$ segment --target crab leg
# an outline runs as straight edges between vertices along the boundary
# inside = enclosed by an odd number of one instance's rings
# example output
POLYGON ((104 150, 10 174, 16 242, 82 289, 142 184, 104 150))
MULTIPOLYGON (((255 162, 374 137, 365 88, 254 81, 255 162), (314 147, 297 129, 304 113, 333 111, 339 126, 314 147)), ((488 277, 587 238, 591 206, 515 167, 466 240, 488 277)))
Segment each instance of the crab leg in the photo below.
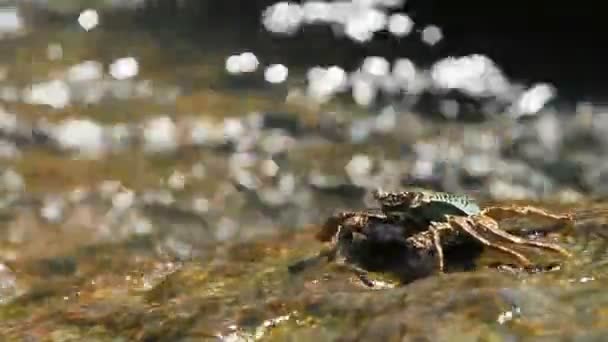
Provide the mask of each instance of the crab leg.
POLYGON ((355 265, 349 263, 343 258, 339 258, 335 260, 335 265, 344 270, 352 273, 357 276, 358 279, 365 285, 373 288, 374 284, 369 278, 368 272, 361 268, 355 265))
POLYGON ((314 255, 298 261, 288 266, 289 273, 298 273, 310 267, 317 265, 322 259, 326 259, 331 262, 336 256, 337 250, 336 246, 331 248, 325 249, 314 255))
POLYGON ((464 217, 448 216, 448 224, 456 226, 470 235, 484 245, 498 250, 504 253, 512 256, 517 259, 520 263, 526 267, 530 267, 532 264, 530 260, 523 255, 519 253, 514 250, 491 242, 477 232, 469 218, 464 217))
POLYGON ((559 253, 568 257, 573 256, 563 248, 555 244, 544 242, 531 240, 527 239, 517 236, 511 234, 503 230, 498 227, 498 223, 493 219, 489 217, 479 216, 474 216, 470 218, 477 224, 481 226, 488 231, 496 236, 513 243, 516 244, 531 246, 547 249, 559 253))
POLYGON ((519 215, 535 217, 536 218, 553 220, 568 225, 572 224, 573 220, 572 215, 568 214, 562 215, 552 214, 542 209, 529 206, 518 207, 512 206, 514 207, 489 207, 483 210, 478 214, 481 216, 488 216, 498 221, 519 215))
POLYGON ((430 227, 429 229, 432 235, 433 242, 435 250, 436 250, 438 262, 439 264, 439 270, 444 273, 444 256, 443 249, 441 244, 440 235, 440 231, 441 225, 440 223, 432 222, 430 227))

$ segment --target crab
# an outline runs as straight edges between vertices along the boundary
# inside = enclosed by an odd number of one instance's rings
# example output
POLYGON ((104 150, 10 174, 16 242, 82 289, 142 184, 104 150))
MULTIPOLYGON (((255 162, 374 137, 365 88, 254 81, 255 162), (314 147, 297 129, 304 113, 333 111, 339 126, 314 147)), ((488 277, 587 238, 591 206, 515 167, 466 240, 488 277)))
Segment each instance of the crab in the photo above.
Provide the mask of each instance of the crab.
MULTIPOLYGON (((534 269, 534 264, 523 254, 505 245, 506 243, 543 249, 555 252, 567 257, 572 256, 567 250, 557 244, 525 238, 501 229, 498 222, 508 218, 523 217, 536 221, 543 221, 559 226, 569 226, 574 222, 571 214, 552 214, 542 209, 529 206, 493 206, 482 209, 468 196, 439 192, 416 191, 394 192, 386 192, 377 190, 372 192, 374 199, 378 202, 379 208, 356 211, 340 211, 329 217, 315 238, 323 242, 330 242, 329 248, 323 250, 317 255, 290 266, 290 271, 297 271, 324 258, 337 261, 355 273, 367 285, 371 284, 362 268, 348 261, 356 250, 357 242, 366 241, 370 244, 382 245, 389 242, 414 252, 407 255, 433 252, 436 258, 436 268, 441 272, 445 272, 444 247, 463 241, 463 236, 468 236, 482 245, 496 250, 512 257, 525 269, 534 269)), ((381 254, 384 247, 379 247, 381 254)))
POLYGON ((517 245, 534 247, 552 251, 570 257, 571 253, 557 244, 529 239, 514 235, 500 228, 498 221, 519 216, 526 217, 533 220, 540 220, 549 221, 560 226, 571 226, 573 222, 572 214, 552 214, 542 209, 530 206, 492 206, 482 209, 468 196, 441 192, 429 192, 409 191, 393 193, 376 190, 373 194, 374 199, 379 203, 382 211, 389 217, 407 224, 424 235, 430 235, 437 254, 439 271, 444 271, 443 250, 441 240, 445 238, 450 238, 463 233, 467 234, 483 245, 495 249, 516 259, 520 265, 526 268, 532 267, 533 263, 524 255, 496 241, 500 240, 517 245), (483 235, 490 235, 493 240, 483 235))

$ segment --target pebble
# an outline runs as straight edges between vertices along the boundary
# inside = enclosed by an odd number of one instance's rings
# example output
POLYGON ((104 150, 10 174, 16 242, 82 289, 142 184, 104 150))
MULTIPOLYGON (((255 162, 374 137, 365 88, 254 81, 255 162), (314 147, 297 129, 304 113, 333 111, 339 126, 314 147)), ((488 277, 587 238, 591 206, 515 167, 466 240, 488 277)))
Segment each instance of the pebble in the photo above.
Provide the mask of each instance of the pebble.
POLYGON ((296 186, 296 179, 294 175, 290 173, 281 176, 279 181, 278 183, 278 187, 284 194, 289 195, 293 194, 295 190, 296 186))
POLYGON ((98 190, 102 197, 103 198, 108 199, 110 198, 121 189, 122 185, 120 181, 114 180, 106 180, 101 182, 98 186, 98 190))
POLYGON ((75 65, 69 68, 66 73, 66 77, 67 81, 75 83, 83 82, 100 81, 103 77, 103 66, 101 62, 89 60, 75 65))
POLYGON ((105 151, 108 148, 105 137, 104 128, 98 124, 88 119, 73 119, 65 121, 56 127, 54 131, 54 136, 60 147, 68 151, 77 151, 84 155, 92 157, 96 157, 105 151))
POLYGON ((279 170, 279 166, 273 160, 269 159, 261 162, 260 170, 265 176, 270 177, 274 177, 278 174, 279 170))
POLYGON ((71 103, 71 92, 70 88, 64 80, 52 80, 50 81, 42 82, 33 84, 26 88, 23 93, 23 101, 29 104, 40 105, 47 105, 56 109, 61 109, 67 106, 71 103))
POLYGON ((296 143, 296 142, 292 137, 288 136, 277 130, 273 130, 271 133, 262 138, 259 144, 263 151, 269 155, 275 155, 286 151, 296 143))
POLYGON ((360 176, 366 176, 370 174, 373 165, 370 157, 366 155, 362 154, 354 155, 347 165, 344 167, 347 173, 351 179, 360 176))
POLYGON ((18 159, 23 155, 15 143, 8 141, 0 140, 0 158, 10 160, 18 159))
POLYGON ((177 147, 177 131, 175 123, 167 115, 149 120, 143 127, 143 137, 145 150, 153 152, 166 152, 175 150, 177 147))
POLYGON ((127 191, 122 191, 115 194, 112 198, 112 204, 113 208, 121 212, 125 211, 132 206, 135 202, 136 197, 134 192, 129 190, 125 190, 127 191))
POLYGON ((9 302, 19 294, 19 290, 16 275, 10 268, 4 264, 0 263, 0 305, 6 304, 9 302))
POLYGON ((192 205, 192 209, 197 212, 200 213, 206 213, 209 211, 210 207, 210 203, 208 199, 202 197, 198 197, 193 199, 192 205))
POLYGON ((217 223, 216 239, 223 242, 226 241, 233 240, 238 233, 239 229, 237 222, 230 218, 226 217, 221 217, 217 223))
POLYGON ((179 191, 184 189, 186 185, 186 176, 182 173, 176 170, 171 175, 168 179, 167 182, 168 186, 173 190, 179 191))
POLYGON ((63 200, 60 198, 49 198, 44 201, 44 204, 40 210, 41 217, 50 223, 59 223, 63 218, 65 206, 63 200))
POLYGON ((18 173, 11 169, 6 169, 2 174, 2 188, 10 192, 21 192, 25 190, 25 181, 23 177, 18 173))
POLYGON ((196 179, 204 179, 207 173, 206 168, 204 164, 200 162, 198 162, 193 165, 191 169, 191 175, 196 179))

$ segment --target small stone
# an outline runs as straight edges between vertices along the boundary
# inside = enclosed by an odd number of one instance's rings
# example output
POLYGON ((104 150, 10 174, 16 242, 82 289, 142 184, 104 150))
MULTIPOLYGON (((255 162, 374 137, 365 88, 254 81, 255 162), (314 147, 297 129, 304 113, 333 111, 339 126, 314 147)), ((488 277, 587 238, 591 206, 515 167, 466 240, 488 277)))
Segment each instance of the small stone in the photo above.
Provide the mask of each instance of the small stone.
POLYGON ((246 188, 251 190, 259 188, 260 183, 259 179, 250 171, 243 169, 238 170, 234 170, 232 176, 237 183, 246 188))
POLYGON ((232 239, 238 234, 239 230, 239 225, 234 220, 227 217, 223 217, 218 221, 217 225, 216 238, 220 241, 224 242, 232 239))
POLYGON ((554 87, 548 84, 543 83, 535 85, 520 96, 515 105, 513 115, 516 117, 527 115, 533 115, 538 113, 545 105, 549 101, 555 97, 556 91, 554 87))
POLYGON ((0 140, 0 158, 10 160, 20 158, 22 154, 21 153, 16 144, 12 142, 4 141, 0 140))
POLYGON ((85 200, 90 193, 89 190, 83 187, 79 187, 69 192, 68 197, 69 202, 73 204, 77 204, 85 200))
POLYGON ((51 223, 59 223, 63 219, 64 209, 64 204, 63 200, 59 198, 53 199, 47 199, 44 204, 40 211, 40 214, 42 218, 51 223))
POLYGON ((25 188, 25 180, 20 174, 15 171, 11 169, 6 169, 2 175, 2 187, 10 192, 22 192, 25 188))
POLYGON ((206 174, 206 168, 204 164, 199 162, 199 163, 194 164, 191 169, 191 176, 197 179, 201 179, 205 178, 206 174))
POLYGON ((245 128, 240 120, 235 118, 225 118, 223 125, 223 130, 224 136, 227 140, 231 140, 235 141, 239 139, 245 132, 245 128))
POLYGON ((9 302, 19 294, 19 291, 17 282, 17 278, 15 274, 9 267, 4 264, 0 263, 0 306, 9 302))
POLYGON ((69 105, 71 101, 71 91, 68 85, 63 80, 53 80, 50 81, 33 84, 24 91, 23 97, 23 101, 29 104, 38 105, 47 105, 56 109, 60 109, 69 105))
POLYGON ((345 166, 345 170, 351 179, 363 175, 369 175, 372 169, 373 164, 371 159, 368 155, 358 154, 353 156, 349 163, 345 166))
POLYGON ((351 143, 362 143, 368 140, 368 139, 372 133, 374 126, 375 125, 368 120, 359 120, 351 122, 349 133, 351 143))
POLYGON ((133 233, 137 235, 147 235, 153 232, 153 226, 151 222, 147 219, 142 217, 136 216, 131 218, 132 222, 131 223, 131 228, 133 233))
POLYGON ((377 116, 375 122, 375 128, 377 132, 384 133, 388 133, 394 130, 396 125, 397 119, 397 114, 395 110, 392 106, 390 106, 383 109, 380 115, 377 116))
POLYGON ((566 189, 562 189, 557 192, 556 196, 559 200, 561 203, 572 204, 576 204, 580 203, 585 200, 585 196, 581 193, 571 188, 564 188, 566 189))
POLYGON ((287 195, 279 190, 272 188, 265 188, 258 190, 258 195, 261 201, 268 206, 277 207, 281 206, 287 203, 288 195, 287 195))
POLYGON ((108 134, 111 145, 113 149, 123 149, 129 146, 135 134, 131 131, 130 127, 125 124, 116 124, 108 129, 108 134))
POLYGON ((92 121, 84 119, 73 119, 65 121, 54 129, 54 134, 57 141, 62 148, 69 151, 73 150, 89 157, 94 157, 98 156, 106 150, 107 146, 104 133, 104 128, 98 124, 92 121))
POLYGON ((156 118, 151 120, 146 123, 143 129, 143 138, 146 150, 152 152, 166 152, 175 150, 177 147, 177 131, 175 123, 167 115, 162 117, 156 118))
POLYGON ((66 75, 67 80, 74 83, 78 82, 97 81, 103 79, 103 66, 100 62, 94 61, 87 61, 77 64, 69 68, 66 75))
POLYGON ((128 191, 123 191, 115 194, 112 198, 112 204, 113 208, 121 212, 129 208, 134 204, 135 200, 135 194, 133 191, 127 190, 128 191))
POLYGON ((17 117, 15 114, 5 111, 4 108, 0 107, 0 131, 9 134, 16 132, 18 128, 18 124, 17 117))
POLYGON ((61 60, 63 57, 63 48, 61 44, 55 43, 50 43, 47 47, 47 57, 49 60, 54 61, 61 60))
POLYGON ((281 153, 289 149, 296 142, 293 138, 283 134, 278 131, 276 131, 266 136, 260 141, 260 145, 263 150, 268 154, 273 155, 281 153))
POLYGON ((279 170, 279 166, 271 159, 270 159, 262 161, 260 168, 262 170, 261 171, 264 175, 268 177, 272 177, 276 176, 279 170))
POLYGON ((433 177, 435 170, 435 165, 434 161, 425 159, 420 159, 415 162, 411 172, 412 177, 419 179, 429 179, 433 177))
POLYGON ((107 180, 101 182, 98 187, 98 191, 100 192, 102 198, 108 199, 112 197, 116 192, 118 192, 122 185, 120 181, 112 180, 107 180))
POLYGON ((190 128, 190 143, 196 145, 201 146, 206 144, 209 140, 210 132, 213 128, 208 122, 204 121, 197 121, 192 123, 192 125, 190 128))
POLYGON ((469 176, 476 177, 483 177, 489 175, 492 171, 494 167, 494 164, 492 160, 488 155, 482 154, 472 154, 464 157, 462 161, 462 166, 469 176))
POLYGON ((149 190, 144 193, 142 197, 142 202, 149 204, 159 204, 163 205, 168 206, 175 203, 175 199, 172 193, 166 190, 149 190))
POLYGON ((186 178, 184 174, 176 170, 172 173, 167 182, 169 187, 174 190, 182 190, 185 188, 186 182, 186 178))
POLYGON ((562 128, 562 122, 557 118, 556 114, 550 113, 546 113, 541 116, 536 123, 536 131, 541 144, 550 151, 554 152, 558 150, 561 144, 563 135, 562 128))
POLYGON ((285 194, 290 195, 294 193, 296 185, 296 180, 294 175, 290 173, 282 175, 278 183, 278 188, 285 194))
POLYGON ((256 154, 249 152, 238 152, 240 153, 235 153, 230 156, 229 161, 229 165, 231 170, 235 170, 254 167, 258 160, 256 154))
POLYGON ((366 80, 362 78, 358 78, 353 80, 352 89, 352 95, 355 102, 356 103, 361 106, 364 107, 370 106, 376 98, 377 94, 377 89, 375 85, 370 80, 366 80))
POLYGON ((208 199, 201 197, 197 197, 199 198, 194 198, 192 204, 192 209, 197 212, 200 213, 206 213, 209 211, 210 207, 210 203, 208 199))

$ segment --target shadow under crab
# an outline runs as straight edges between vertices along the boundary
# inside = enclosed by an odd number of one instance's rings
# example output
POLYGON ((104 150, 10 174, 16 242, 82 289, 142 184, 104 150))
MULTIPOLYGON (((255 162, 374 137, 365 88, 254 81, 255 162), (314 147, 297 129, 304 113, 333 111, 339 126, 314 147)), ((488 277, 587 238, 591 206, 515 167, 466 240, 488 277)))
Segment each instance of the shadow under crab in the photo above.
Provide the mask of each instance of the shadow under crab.
POLYGON ((446 262, 464 255, 471 260, 486 246, 514 259, 523 270, 538 270, 537 266, 526 256, 509 245, 523 246, 550 251, 569 257, 570 253, 559 245, 516 235, 501 228, 499 222, 505 219, 516 217, 524 217, 536 222, 542 221, 560 228, 571 226, 574 222, 571 215, 552 214, 542 209, 529 206, 495 206, 482 209, 473 201, 466 196, 437 192, 400 192, 394 193, 374 191, 373 195, 380 208, 361 211, 341 211, 328 218, 316 237, 330 245, 315 256, 292 265, 289 270, 296 272, 322 260, 333 261, 357 274, 365 284, 372 286, 366 275, 368 271, 387 271, 397 275, 405 282, 426 276, 437 271, 446 273, 446 262))

